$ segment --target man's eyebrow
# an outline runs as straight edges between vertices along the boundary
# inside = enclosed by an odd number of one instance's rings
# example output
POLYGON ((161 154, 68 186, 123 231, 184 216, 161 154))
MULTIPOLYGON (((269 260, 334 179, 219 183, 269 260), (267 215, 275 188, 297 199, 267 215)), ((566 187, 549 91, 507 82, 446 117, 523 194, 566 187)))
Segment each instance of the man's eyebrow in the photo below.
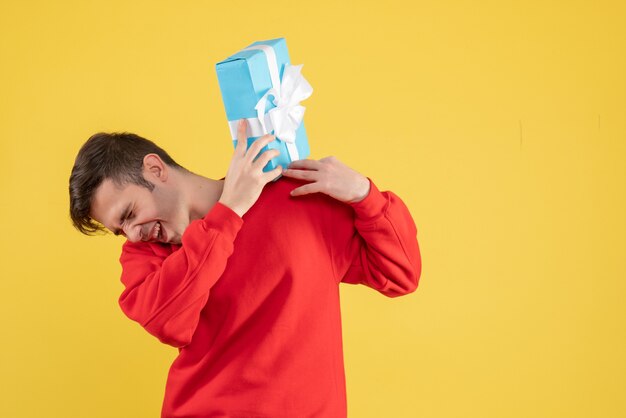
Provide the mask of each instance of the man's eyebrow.
MULTIPOLYGON (((126 208, 125 208, 118 221, 120 225, 122 224, 124 220, 129 214, 131 205, 129 203, 126 208)), ((113 231, 114 235, 120 235, 122 229, 116 228, 113 231)))

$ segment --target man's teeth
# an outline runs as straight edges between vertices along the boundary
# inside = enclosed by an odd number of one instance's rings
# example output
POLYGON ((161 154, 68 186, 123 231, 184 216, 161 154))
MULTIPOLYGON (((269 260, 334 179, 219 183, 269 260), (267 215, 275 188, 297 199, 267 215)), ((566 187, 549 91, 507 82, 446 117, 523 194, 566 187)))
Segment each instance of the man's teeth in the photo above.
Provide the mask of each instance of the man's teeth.
POLYGON ((157 222, 156 224, 155 239, 159 239, 161 234, 161 227, 160 223, 157 222))

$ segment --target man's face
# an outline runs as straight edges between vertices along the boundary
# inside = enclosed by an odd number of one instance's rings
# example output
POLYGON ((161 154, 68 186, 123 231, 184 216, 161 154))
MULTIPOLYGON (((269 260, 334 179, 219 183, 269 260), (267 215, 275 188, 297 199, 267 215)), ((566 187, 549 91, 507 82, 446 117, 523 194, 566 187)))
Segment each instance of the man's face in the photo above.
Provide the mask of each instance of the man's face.
POLYGON ((123 235, 133 242, 146 241, 180 244, 182 235, 189 223, 189 214, 182 205, 179 191, 168 182, 150 172, 144 170, 144 178, 155 185, 152 191, 145 187, 135 184, 118 185, 110 179, 105 179, 95 192, 91 208, 91 217, 99 222, 114 233, 123 235))

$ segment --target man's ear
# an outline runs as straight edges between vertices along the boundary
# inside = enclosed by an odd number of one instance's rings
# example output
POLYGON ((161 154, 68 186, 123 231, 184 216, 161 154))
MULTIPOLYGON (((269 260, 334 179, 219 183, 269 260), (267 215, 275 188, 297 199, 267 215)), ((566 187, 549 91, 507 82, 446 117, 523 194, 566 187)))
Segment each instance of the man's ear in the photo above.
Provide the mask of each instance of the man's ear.
POLYGON ((157 154, 151 153, 145 156, 143 160, 143 174, 146 179, 151 179, 156 182, 157 181, 166 182, 168 175, 168 167, 157 154))

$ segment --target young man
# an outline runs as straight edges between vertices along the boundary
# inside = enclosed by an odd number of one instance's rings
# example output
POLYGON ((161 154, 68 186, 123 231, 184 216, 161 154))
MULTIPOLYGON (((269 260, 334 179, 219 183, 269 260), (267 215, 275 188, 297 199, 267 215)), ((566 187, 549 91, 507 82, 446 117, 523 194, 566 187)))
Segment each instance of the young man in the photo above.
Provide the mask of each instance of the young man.
POLYGON ((164 343, 178 348, 179 354, 169 369, 161 417, 239 417, 347 417, 347 412, 338 283, 364 284, 387 296, 396 297, 413 292, 418 286, 421 264, 416 227, 406 206, 392 191, 380 192, 373 182, 332 157, 294 162, 285 170, 261 171, 278 150, 259 151, 275 137, 263 135, 246 150, 246 123, 239 122, 238 142, 225 178, 216 181, 187 171, 154 143, 132 134, 95 134, 80 149, 70 179, 70 215, 75 226, 84 234, 106 229, 126 238, 120 259, 124 289, 118 301, 123 312, 164 343))

